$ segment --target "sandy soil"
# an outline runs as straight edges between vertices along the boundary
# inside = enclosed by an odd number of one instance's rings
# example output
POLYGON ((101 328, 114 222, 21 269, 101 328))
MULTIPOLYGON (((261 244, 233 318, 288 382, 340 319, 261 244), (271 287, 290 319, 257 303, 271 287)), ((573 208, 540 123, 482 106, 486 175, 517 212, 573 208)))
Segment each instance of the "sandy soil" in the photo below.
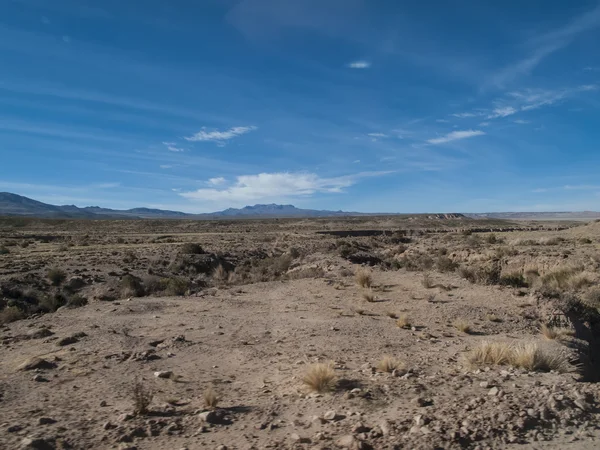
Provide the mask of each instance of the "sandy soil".
MULTIPOLYGON (((544 340, 539 326, 564 313, 533 288, 470 283, 457 272, 428 271, 427 283, 423 271, 377 265, 369 269, 374 282, 370 291, 357 285, 353 275, 358 266, 341 257, 332 243, 340 239, 298 231, 294 237, 278 235, 275 242, 258 243, 264 236, 240 233, 191 237, 207 247, 228 247, 235 241, 240 252, 296 246, 313 250, 296 257, 286 272, 319 268, 318 275, 307 279, 282 276, 268 282, 212 283, 179 296, 124 297, 111 302, 94 299, 91 294, 110 281, 111 263, 120 266, 116 279, 123 274, 122 253, 110 255, 120 244, 139 253, 131 270, 145 270, 156 255, 142 256, 149 248, 166 258, 173 243, 152 244, 136 235, 123 244, 110 243, 110 253, 100 243, 71 248, 66 255, 44 243, 12 252, 21 273, 24 265, 38 274, 59 261, 82 259, 90 275, 98 267, 97 281, 86 287, 90 303, 80 308, 66 308, 9 323, 0 328, 0 443, 3 448, 257 449, 320 448, 556 448, 591 449, 600 447, 599 385, 585 380, 576 366, 586 363, 587 342, 578 335, 564 340, 544 340), (465 355, 483 341, 534 342, 542 349, 564 355, 573 365, 567 373, 534 371, 504 365, 475 367, 466 363, 465 355), (308 391, 301 378, 316 362, 332 363, 337 379, 334 391, 320 394, 308 391), (154 395, 148 414, 133 416, 133 386, 136 380, 154 395), (393 373, 381 373, 375 367, 387 355, 398 359, 404 366, 393 373), (221 399, 213 411, 204 405, 203 395, 210 387, 221 399), (400 329, 394 317, 407 316, 411 325, 400 329), (459 320, 471 325, 468 334, 455 328, 459 320), (370 303, 363 294, 374 296, 370 303)), ((516 240, 562 237, 561 246, 513 245, 518 251, 507 264, 524 266, 534 261, 545 268, 565 263, 584 265, 594 288, 599 270, 589 258, 598 251, 600 235, 597 224, 561 231, 507 233, 503 247, 516 240), (580 245, 582 236, 591 241, 580 245)), ((449 256, 464 263, 486 261, 494 245, 471 248, 462 244, 467 237, 437 235, 413 239, 402 252, 406 256, 449 246, 449 256)), ((360 243, 371 242, 370 253, 383 257, 398 245, 361 237, 360 243)), ((0 279, 14 285, 14 265, 6 264, 0 279)), ((589 332, 589 324, 582 321, 583 332, 589 332)), ((77 264, 65 265, 71 274, 77 264)))

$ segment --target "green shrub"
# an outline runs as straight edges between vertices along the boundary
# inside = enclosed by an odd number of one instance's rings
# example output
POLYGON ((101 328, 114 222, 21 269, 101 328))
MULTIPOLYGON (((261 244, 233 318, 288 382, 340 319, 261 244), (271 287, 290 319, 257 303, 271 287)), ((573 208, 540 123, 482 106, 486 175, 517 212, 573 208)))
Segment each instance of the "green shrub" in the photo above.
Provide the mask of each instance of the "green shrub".
POLYGON ((51 284, 55 286, 59 286, 63 282, 66 280, 67 276, 66 272, 58 268, 51 268, 47 273, 47 277, 51 283, 51 284))

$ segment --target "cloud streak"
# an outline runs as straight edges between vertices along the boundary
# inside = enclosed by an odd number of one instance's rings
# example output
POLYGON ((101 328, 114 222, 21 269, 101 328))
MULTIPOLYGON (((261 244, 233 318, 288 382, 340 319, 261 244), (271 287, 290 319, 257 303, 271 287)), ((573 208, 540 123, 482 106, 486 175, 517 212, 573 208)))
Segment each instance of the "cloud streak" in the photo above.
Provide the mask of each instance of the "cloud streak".
POLYGON ((371 63, 367 61, 361 60, 357 61, 355 61, 348 64, 347 67, 351 68, 352 69, 367 69, 371 67, 371 63))
POLYGON ((183 192, 178 195, 191 200, 215 203, 221 203, 225 205, 234 204, 246 204, 254 201, 277 200, 298 197, 309 197, 318 193, 333 193, 338 194, 343 193, 345 189, 355 184, 361 179, 383 175, 391 173, 392 172, 363 172, 350 175, 335 177, 321 177, 313 173, 295 173, 285 172, 238 176, 233 182, 229 183, 223 178, 209 179, 208 184, 214 186, 210 188, 203 188, 189 192, 183 192))
POLYGON ((437 145, 459 140, 465 139, 477 136, 485 135, 486 133, 480 130, 465 130, 463 131, 454 131, 440 137, 434 138, 427 140, 427 143, 437 145))
POLYGON ((185 140, 192 142, 205 142, 207 141, 212 142, 223 143, 223 142, 253 131, 258 128, 255 126, 237 126, 224 131, 208 131, 204 128, 200 131, 189 137, 184 137, 185 140))

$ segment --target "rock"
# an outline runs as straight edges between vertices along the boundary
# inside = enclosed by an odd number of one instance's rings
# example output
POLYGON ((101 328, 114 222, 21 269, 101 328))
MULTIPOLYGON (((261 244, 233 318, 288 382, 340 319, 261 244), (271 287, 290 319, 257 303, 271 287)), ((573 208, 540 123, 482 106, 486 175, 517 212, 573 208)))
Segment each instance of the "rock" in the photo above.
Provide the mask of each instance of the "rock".
POLYGON ((415 415, 413 419, 416 426, 420 427, 426 424, 427 422, 427 420, 421 415, 415 415))
POLYGON ((362 422, 358 422, 352 428, 352 432, 355 434, 370 432, 371 428, 365 426, 362 422))
POLYGON ((38 382, 48 382, 49 380, 44 377, 40 374, 36 374, 32 379, 33 381, 38 382))
POLYGON ((54 363, 38 357, 33 357, 25 362, 19 366, 18 370, 27 371, 39 369, 42 370, 48 370, 56 368, 58 366, 54 363))
POLYGON ((57 346, 65 346, 74 344, 78 342, 79 342, 79 338, 78 338, 73 335, 72 336, 68 336, 63 338, 58 341, 57 342, 57 346))
POLYGON ((156 371, 155 373, 154 371, 154 376, 158 378, 171 378, 173 374, 173 372, 171 371, 156 371))
POLYGON ((310 439, 305 437, 301 437, 300 435, 296 433, 292 433, 290 436, 290 438, 293 442, 298 443, 310 443, 310 439))
POLYGON ((497 396, 499 392, 499 389, 497 387, 493 387, 488 391, 488 395, 491 396, 497 396))
POLYGON ((216 450, 228 450, 228 447, 225 445, 219 445, 216 450))
POLYGON ((117 428, 117 426, 113 424, 109 421, 103 424, 103 428, 104 430, 108 430, 112 429, 117 428))
POLYGON ((47 425, 56 423, 56 420, 53 419, 48 417, 40 417, 38 420, 38 424, 41 425, 47 425))
POLYGON ((41 328, 37 330, 32 330, 26 334, 29 339, 39 339, 48 337, 53 335, 54 334, 52 331, 47 328, 41 328))
POLYGON ((487 381, 483 381, 479 383, 480 387, 485 388, 486 388, 490 387, 490 383, 487 381))
POLYGON ((428 401, 421 397, 416 397, 411 400, 411 402, 414 404, 420 407, 423 407, 428 405, 428 401))
POLYGON ((362 443, 352 435, 346 435, 341 437, 335 441, 335 445, 338 447, 351 449, 355 450, 359 450, 363 448, 362 443))
POLYGON ((18 425, 13 425, 8 427, 6 431, 11 433, 20 431, 24 428, 22 426, 17 424, 18 425))
POLYGON ((338 417, 337 413, 333 410, 330 410, 323 415, 323 418, 328 421, 333 421, 337 419, 338 417))
POLYGON ((56 449, 55 445, 47 440, 40 438, 35 438, 27 437, 22 440, 20 444, 20 450, 54 450, 56 449))
POLYGON ((390 434, 391 428, 390 423, 386 420, 384 420, 379 424, 379 428, 381 429, 383 435, 386 436, 390 434))
POLYGON ((226 410, 218 409, 213 411, 206 411, 198 414, 199 419, 204 422, 212 424, 226 424, 229 422, 226 418, 226 410))
POLYGON ((123 413, 118 417, 118 421, 121 422, 129 421, 129 420, 133 419, 133 415, 127 413, 123 413))
POLYGON ((103 401, 100 402, 99 406, 101 407, 105 407, 107 406, 107 402, 103 400, 103 401))

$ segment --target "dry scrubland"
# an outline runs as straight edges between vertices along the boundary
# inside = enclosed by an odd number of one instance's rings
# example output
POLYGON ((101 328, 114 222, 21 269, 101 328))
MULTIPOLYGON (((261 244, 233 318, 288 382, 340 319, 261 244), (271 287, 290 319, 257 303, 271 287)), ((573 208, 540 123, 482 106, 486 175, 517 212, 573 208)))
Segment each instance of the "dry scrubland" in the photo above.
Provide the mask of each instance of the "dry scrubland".
POLYGON ((89 221, 0 219, 0 447, 10 449, 108 448, 167 449, 281 449, 506 448, 561 448, 590 449, 600 447, 598 343, 600 311, 600 223, 555 226, 476 221, 450 217, 387 217, 375 218, 201 222, 189 221, 89 221), (344 231, 336 236, 322 231, 344 231))

